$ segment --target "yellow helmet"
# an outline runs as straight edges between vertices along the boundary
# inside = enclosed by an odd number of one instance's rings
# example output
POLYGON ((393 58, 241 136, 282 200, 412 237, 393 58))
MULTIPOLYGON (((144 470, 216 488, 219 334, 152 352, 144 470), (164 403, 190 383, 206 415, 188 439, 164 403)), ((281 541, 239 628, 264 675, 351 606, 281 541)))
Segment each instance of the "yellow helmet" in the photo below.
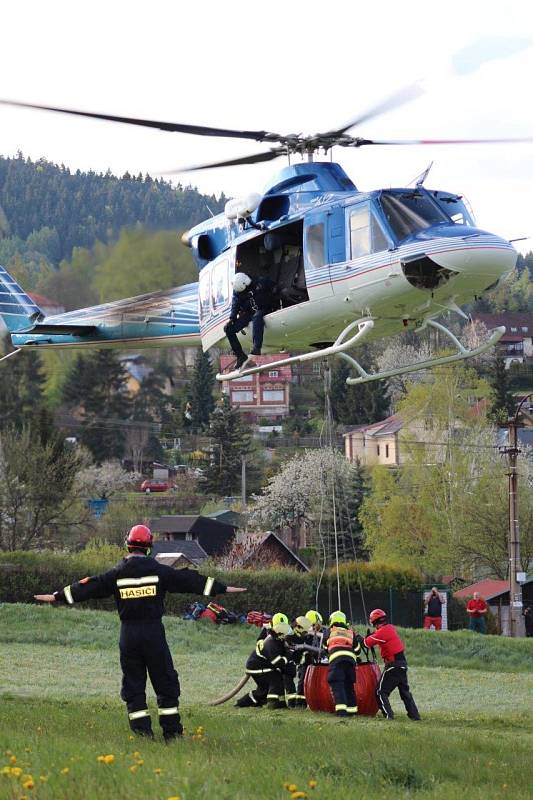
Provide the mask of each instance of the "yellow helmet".
POLYGON ((288 625, 289 623, 288 617, 283 613, 279 612, 278 612, 273 615, 271 623, 273 629, 276 624, 280 623, 284 623, 288 625))
POLYGON ((275 634, 281 638, 284 638, 292 633, 292 629, 288 623, 282 622, 278 622, 272 626, 272 630, 275 634))
POLYGON ((347 625, 347 619, 345 614, 342 611, 338 610, 330 614, 329 620, 329 624, 332 625, 339 624, 343 625, 347 625))
POLYGON ((323 624, 323 619, 321 615, 318 611, 314 610, 309 610, 305 615, 308 620, 313 624, 323 624))
POLYGON ((295 620, 293 627, 296 633, 309 633, 312 629, 312 624, 310 620, 305 616, 298 616, 295 620))

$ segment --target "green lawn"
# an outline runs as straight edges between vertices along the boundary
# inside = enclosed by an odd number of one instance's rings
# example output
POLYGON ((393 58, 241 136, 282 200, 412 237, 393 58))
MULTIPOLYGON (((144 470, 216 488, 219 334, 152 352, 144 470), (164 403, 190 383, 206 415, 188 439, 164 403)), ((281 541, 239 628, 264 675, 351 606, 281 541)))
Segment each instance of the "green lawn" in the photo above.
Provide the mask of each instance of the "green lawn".
POLYGON ((420 724, 407 721, 397 699, 393 701, 399 717, 393 722, 362 718, 346 722, 307 711, 238 710, 228 704, 213 709, 206 704, 237 681, 257 632, 243 625, 221 628, 169 618, 166 623, 168 638, 180 676, 186 737, 172 746, 130 738, 123 704, 119 701, 118 620, 115 614, 95 611, 0 604, 0 774, 0 800, 27 798, 83 800, 121 798, 132 800, 198 799, 229 800, 290 798, 300 792, 318 800, 406 797, 481 800, 532 796, 533 788, 530 764, 533 747, 533 640, 511 641, 467 633, 406 632, 412 689, 424 719, 420 724), (115 757, 108 764, 96 760, 103 755, 115 757), (291 793, 283 784, 297 786, 291 793))

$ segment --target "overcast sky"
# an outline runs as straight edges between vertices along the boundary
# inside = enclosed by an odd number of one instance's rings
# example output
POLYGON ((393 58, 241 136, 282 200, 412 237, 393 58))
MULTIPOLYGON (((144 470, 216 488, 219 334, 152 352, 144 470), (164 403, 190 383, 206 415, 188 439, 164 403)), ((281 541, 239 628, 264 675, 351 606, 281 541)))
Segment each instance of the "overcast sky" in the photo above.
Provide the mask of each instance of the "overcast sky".
MULTIPOLYGON (((2 45, 0 49, 0 97, 123 115, 235 128, 264 129, 282 133, 323 131, 334 128, 415 80, 423 80, 424 94, 416 100, 360 126, 353 134, 370 138, 460 138, 533 136, 533 46, 533 2, 473 0, 456 4, 382 0, 371 5, 353 0, 322 2, 293 0, 241 3, 138 0, 17 2, 6 0, 2 8, 2 45)), ((480 227, 509 238, 533 235, 533 145, 511 145, 338 148, 332 153, 361 190, 405 185, 435 161, 427 186, 464 194, 472 205, 480 227)), ((34 159, 44 157, 74 169, 159 174, 163 170, 262 151, 266 145, 240 140, 208 139, 0 106, 1 154, 9 156, 20 150, 34 159)), ((261 190, 269 176, 284 164, 282 159, 271 164, 228 168, 178 176, 174 180, 197 185, 201 191, 232 196, 261 190)), ((533 250, 533 239, 516 246, 533 250)))

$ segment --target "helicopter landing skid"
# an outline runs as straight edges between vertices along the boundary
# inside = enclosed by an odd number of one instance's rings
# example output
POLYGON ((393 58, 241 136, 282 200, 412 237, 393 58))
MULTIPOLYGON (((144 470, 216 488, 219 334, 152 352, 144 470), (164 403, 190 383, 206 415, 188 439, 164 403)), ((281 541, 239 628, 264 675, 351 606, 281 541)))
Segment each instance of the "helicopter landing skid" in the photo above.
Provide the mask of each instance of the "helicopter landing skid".
MULTIPOLYGON (((319 360, 329 356, 341 355, 368 335, 374 326, 373 319, 366 317, 349 324, 339 335, 333 345, 311 352, 286 358, 260 365, 246 367, 246 362, 243 368, 226 373, 218 373, 215 378, 219 381, 225 381, 232 380, 267 370, 275 369, 296 363, 319 360), (348 339, 345 338, 356 328, 357 332, 348 339)), ((357 366, 358 371, 362 368, 357 366)))
POLYGON ((448 356, 437 357, 387 370, 374 373, 367 373, 364 369, 354 358, 343 352, 336 353, 351 365, 359 373, 359 377, 346 379, 347 384, 354 385, 387 378, 416 371, 467 359, 477 356, 485 352, 495 345, 504 334, 507 329, 503 326, 495 328, 486 342, 471 350, 466 349, 454 335, 443 325, 432 320, 428 319, 416 330, 422 331, 426 326, 431 326, 445 335, 452 341, 458 352, 448 356))

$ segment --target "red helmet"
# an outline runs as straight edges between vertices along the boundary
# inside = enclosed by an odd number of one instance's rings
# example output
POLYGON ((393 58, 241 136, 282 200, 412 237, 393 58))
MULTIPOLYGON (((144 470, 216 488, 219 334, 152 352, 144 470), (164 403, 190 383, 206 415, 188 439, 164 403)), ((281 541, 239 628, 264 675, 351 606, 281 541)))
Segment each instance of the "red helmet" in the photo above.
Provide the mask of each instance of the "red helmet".
POLYGON ((153 538, 151 531, 147 526, 140 524, 132 527, 126 539, 126 544, 128 548, 148 549, 152 546, 153 538))
POLYGON ((369 618, 370 623, 373 624, 379 620, 385 618, 386 618, 386 612, 381 609, 377 608, 379 609, 375 609, 370 613, 369 618))

